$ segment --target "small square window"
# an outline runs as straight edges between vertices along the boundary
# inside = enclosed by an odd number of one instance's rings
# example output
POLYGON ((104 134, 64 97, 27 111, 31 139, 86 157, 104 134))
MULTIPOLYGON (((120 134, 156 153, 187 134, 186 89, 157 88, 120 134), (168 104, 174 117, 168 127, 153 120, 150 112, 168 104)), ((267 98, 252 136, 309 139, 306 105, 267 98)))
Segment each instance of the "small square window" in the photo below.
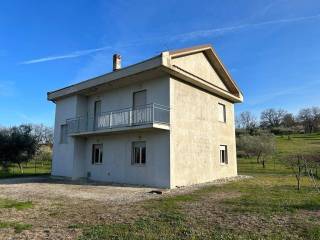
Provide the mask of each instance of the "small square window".
POLYGON ((143 165, 147 164, 146 163, 146 142, 142 141, 138 142, 133 142, 132 145, 132 164, 143 165))
POLYGON ((219 121, 222 122, 226 122, 226 108, 224 104, 219 103, 218 106, 219 121))
POLYGON ((103 154, 103 145, 101 144, 93 144, 92 147, 92 164, 102 164, 103 154))
POLYGON ((226 145, 220 145, 220 163, 223 164, 228 164, 228 160, 227 147, 226 145))
POLYGON ((63 144, 67 143, 68 141, 68 126, 67 124, 63 124, 62 126, 61 124, 60 133, 60 143, 63 144))

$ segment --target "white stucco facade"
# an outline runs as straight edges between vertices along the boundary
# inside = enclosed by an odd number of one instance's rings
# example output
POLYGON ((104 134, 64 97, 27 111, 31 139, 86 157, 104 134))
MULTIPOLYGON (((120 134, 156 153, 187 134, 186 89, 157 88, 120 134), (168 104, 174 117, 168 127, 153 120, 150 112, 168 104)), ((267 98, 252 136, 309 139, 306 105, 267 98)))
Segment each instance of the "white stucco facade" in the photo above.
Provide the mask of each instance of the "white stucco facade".
MULTIPOLYGON (((241 102, 243 96, 235 97, 227 83, 223 81, 210 62, 210 58, 206 57, 205 53, 199 50, 196 54, 190 51, 180 57, 172 54, 172 59, 163 59, 168 54, 162 54, 159 61, 155 58, 136 66, 140 68, 144 64, 151 69, 145 71, 139 69, 132 75, 101 84, 97 84, 90 87, 91 82, 84 82, 87 88, 81 89, 82 84, 47 94, 56 104, 52 175, 67 177, 74 179, 85 178, 97 181, 122 183, 151 186, 165 188, 170 188, 206 182, 219 178, 229 177, 237 175, 234 117, 234 103, 238 97, 241 102), (109 125, 98 131, 94 129, 79 130, 83 123, 82 119, 86 119, 86 125, 90 124, 89 118, 96 115, 95 104, 100 100, 99 113, 105 115, 109 125), (134 103, 133 94, 142 91, 146 91, 146 110, 139 110, 134 119, 142 118, 148 118, 148 122, 133 125, 134 103), (134 161, 133 145, 136 142, 143 142, 145 146, 145 162, 136 165, 134 161), (99 145, 102 150, 102 162, 93 162, 93 145, 99 145), (77 132, 68 132, 67 137, 63 138, 62 125, 67 125, 70 129, 70 119, 77 119, 71 121, 73 125, 79 128, 77 132), (218 118, 218 104, 224 104, 226 121, 221 123, 218 118), (219 149, 220 145, 227 146, 227 163, 220 163, 221 154, 219 149), (172 72, 175 67, 192 75, 185 79, 180 78, 181 72, 172 72), (117 121, 128 125, 111 126, 111 120, 115 125, 114 114, 117 121), (168 64, 164 70, 160 67, 151 67, 157 63, 168 64), (168 118, 163 117, 163 111, 168 111, 168 118), (208 91, 211 83, 212 92, 208 91), (215 94, 221 90, 221 95, 215 94), (192 79, 196 75, 199 79, 192 79), (192 81, 197 81, 195 86, 192 81)), ((125 74, 125 69, 113 74, 125 74)), ((93 80, 103 82, 99 79, 93 80)))

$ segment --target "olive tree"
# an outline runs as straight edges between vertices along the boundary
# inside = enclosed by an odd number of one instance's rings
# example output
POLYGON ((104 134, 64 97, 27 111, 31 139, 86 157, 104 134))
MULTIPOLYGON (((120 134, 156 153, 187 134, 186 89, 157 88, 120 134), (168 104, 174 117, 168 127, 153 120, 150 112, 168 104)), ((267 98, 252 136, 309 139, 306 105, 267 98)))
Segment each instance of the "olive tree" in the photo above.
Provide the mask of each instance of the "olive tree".
POLYGON ((16 163, 19 167, 22 173, 23 173, 22 163, 28 161, 34 157, 39 148, 39 142, 37 137, 32 133, 32 129, 31 125, 20 125, 19 127, 5 128, 0 130, 0 164, 6 171, 11 163, 16 163))
POLYGON ((267 159, 274 154, 275 150, 275 140, 273 135, 271 134, 267 134, 263 133, 263 134, 253 136, 249 135, 243 135, 237 138, 237 148, 239 151, 243 151, 248 157, 256 157, 256 159, 257 163, 261 163, 263 167, 264 168, 265 168, 267 159))

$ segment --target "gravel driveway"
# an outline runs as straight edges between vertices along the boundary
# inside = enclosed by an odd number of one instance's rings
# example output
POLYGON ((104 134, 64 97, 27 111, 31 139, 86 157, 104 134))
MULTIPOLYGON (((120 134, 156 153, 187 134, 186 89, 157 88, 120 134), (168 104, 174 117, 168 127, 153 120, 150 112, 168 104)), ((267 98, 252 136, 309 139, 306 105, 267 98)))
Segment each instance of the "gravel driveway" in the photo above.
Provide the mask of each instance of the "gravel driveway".
POLYGON ((47 177, 36 177, 32 178, 20 178, 0 180, 0 197, 5 198, 7 197, 24 200, 28 200, 53 199, 66 198, 82 200, 93 200, 119 204, 144 200, 150 198, 155 197, 155 195, 148 193, 155 188, 138 187, 134 186, 123 185, 103 184, 95 182, 77 181, 73 181, 54 179, 47 177))
POLYGON ((20 240, 25 239, 31 240, 46 239, 54 240, 77 239, 81 234, 82 229, 74 226, 90 226, 103 224, 124 223, 131 222, 146 215, 146 210, 144 200, 179 194, 190 193, 197 189, 207 185, 216 185, 223 184, 230 181, 236 181, 247 177, 243 176, 219 180, 209 183, 171 190, 164 190, 164 195, 152 194, 149 192, 156 189, 150 188, 122 185, 108 185, 99 183, 72 181, 53 179, 46 177, 22 178, 0 180, 0 199, 14 199, 22 201, 31 201, 33 207, 21 210, 13 208, 0 208, 0 239, 20 240), (1 223, 16 223, 31 224, 31 228, 18 233, 13 228, 1 227, 1 223))

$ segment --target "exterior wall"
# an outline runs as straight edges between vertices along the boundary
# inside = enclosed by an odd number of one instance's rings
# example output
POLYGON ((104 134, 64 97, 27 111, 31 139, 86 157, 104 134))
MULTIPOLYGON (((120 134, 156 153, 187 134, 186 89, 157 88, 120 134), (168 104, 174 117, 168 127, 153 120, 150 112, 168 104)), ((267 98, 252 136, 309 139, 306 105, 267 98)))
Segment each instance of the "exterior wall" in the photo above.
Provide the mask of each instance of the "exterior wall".
POLYGON ((234 108, 233 104, 192 86, 175 79, 171 78, 170 85, 170 108, 172 109, 170 114, 171 124, 170 148, 171 154, 171 187, 181 186, 211 181, 215 179, 233 176, 237 175, 236 149, 235 138, 234 115, 234 108), (219 145, 227 145, 228 151, 228 164, 224 165, 220 165, 220 156, 219 145), (218 122, 218 103, 223 103, 226 107, 226 123, 218 122))
POLYGON ((169 76, 160 78, 144 81, 124 87, 115 89, 88 97, 88 113, 93 116, 94 112, 94 101, 101 100, 101 111, 105 112, 127 108, 132 107, 133 103, 133 93, 139 91, 147 89, 147 103, 155 103, 167 106, 169 106, 169 76))
POLYGON ((52 175, 76 178, 87 177, 87 172, 91 172, 92 180, 138 184, 165 187, 170 187, 169 166, 169 151, 170 147, 169 138, 169 132, 161 130, 153 131, 143 134, 123 134, 115 133, 103 136, 83 138, 77 137, 69 137, 67 144, 60 144, 60 129, 62 124, 65 124, 67 119, 82 116, 94 114, 94 101, 101 100, 101 111, 104 112, 132 107, 133 99, 133 92, 147 89, 147 103, 156 103, 169 106, 169 76, 160 78, 144 81, 123 87, 114 89, 88 97, 80 96, 74 96, 63 99, 56 102, 56 118, 55 123, 53 165, 52 175), (143 167, 131 166, 131 142, 135 140, 140 136, 147 141, 147 164, 143 167), (105 162, 101 165, 91 165, 91 159, 92 143, 103 142, 105 162))
POLYGON ((217 86, 222 89, 228 91, 227 87, 225 85, 220 78, 202 51, 199 53, 193 54, 173 59, 172 62, 173 65, 176 65, 184 70, 185 70, 217 86))
POLYGON ((81 168, 80 165, 83 160, 81 150, 79 147, 78 143, 84 140, 79 140, 68 137, 68 140, 66 144, 60 143, 61 134, 60 136, 61 125, 66 123, 66 119, 73 118, 82 113, 86 106, 86 98, 79 96, 73 96, 68 98, 63 99, 56 102, 55 124, 54 131, 54 137, 53 156, 52 171, 52 175, 57 176, 64 176, 73 178, 79 175, 77 172, 79 172, 81 168), (75 163, 75 158, 79 159, 79 161, 75 163), (77 166, 75 169, 75 164, 77 166))
POLYGON ((139 132, 127 134, 114 134, 105 136, 93 137, 88 138, 86 146, 86 171, 91 173, 91 180, 110 182, 133 184, 170 188, 170 154, 169 132, 162 130, 156 130, 148 132, 139 132), (134 165, 131 164, 132 152, 132 141, 146 141, 146 164, 142 166, 134 165), (92 164, 91 159, 92 144, 103 144, 103 164, 92 164))

